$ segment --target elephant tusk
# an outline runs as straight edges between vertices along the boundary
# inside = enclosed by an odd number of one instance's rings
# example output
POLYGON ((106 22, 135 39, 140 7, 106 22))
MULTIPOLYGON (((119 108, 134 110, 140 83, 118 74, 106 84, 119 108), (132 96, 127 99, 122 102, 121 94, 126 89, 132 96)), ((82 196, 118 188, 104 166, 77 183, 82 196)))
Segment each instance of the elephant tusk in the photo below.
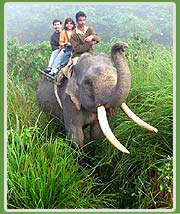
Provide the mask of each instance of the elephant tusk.
POLYGON ((126 104, 127 103, 122 103, 120 107, 121 107, 123 111, 127 114, 127 116, 131 119, 141 127, 146 129, 152 132, 153 132, 157 133, 158 131, 158 129, 150 125, 142 120, 132 112, 126 104))
POLYGON ((121 151, 126 153, 130 153, 129 152, 117 139, 114 135, 109 126, 106 114, 106 111, 104 106, 99 106, 97 109, 97 111, 99 123, 103 133, 106 137, 111 143, 114 146, 121 151))
POLYGON ((62 106, 59 96, 57 90, 57 86, 58 85, 54 84, 54 90, 56 98, 58 103, 61 108, 62 109, 63 109, 62 106))

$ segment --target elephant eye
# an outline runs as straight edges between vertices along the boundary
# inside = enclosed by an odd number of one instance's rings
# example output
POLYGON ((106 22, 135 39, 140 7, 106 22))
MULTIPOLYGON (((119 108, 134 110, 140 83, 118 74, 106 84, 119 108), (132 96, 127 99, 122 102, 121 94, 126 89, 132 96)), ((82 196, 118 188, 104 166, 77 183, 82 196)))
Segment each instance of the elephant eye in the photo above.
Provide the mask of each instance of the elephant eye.
POLYGON ((83 82, 88 85, 92 85, 90 79, 89 81, 88 79, 83 82))

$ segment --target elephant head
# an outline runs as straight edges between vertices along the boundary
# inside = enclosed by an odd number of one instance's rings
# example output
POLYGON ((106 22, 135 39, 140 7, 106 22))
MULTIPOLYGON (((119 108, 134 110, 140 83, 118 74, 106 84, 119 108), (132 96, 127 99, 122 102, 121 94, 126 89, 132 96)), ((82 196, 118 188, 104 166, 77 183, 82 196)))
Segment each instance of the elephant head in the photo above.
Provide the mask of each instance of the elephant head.
POLYGON ((83 54, 79 59, 77 64, 75 65, 71 81, 69 81, 67 88, 66 93, 70 95, 71 99, 79 111, 83 108, 84 109, 89 112, 97 113, 98 120, 103 133, 113 145, 123 152, 130 153, 116 138, 112 132, 109 126, 106 114, 106 110, 111 109, 117 107, 121 107, 126 114, 134 121, 140 126, 149 130, 157 133, 157 129, 153 127, 146 123, 134 114, 128 107, 125 103, 129 93, 131 81, 131 76, 128 65, 123 53, 128 47, 127 43, 120 42, 113 45, 111 50, 111 54, 114 66, 108 56, 102 53, 97 55, 93 56, 87 53, 83 54))
MULTIPOLYGON (((135 122, 142 127, 157 133, 157 129, 149 125, 139 118, 130 110, 126 104, 126 100, 129 93, 131 82, 131 76, 127 62, 123 53, 128 47, 127 43, 119 42, 112 46, 111 53, 112 61, 107 55, 102 53, 94 55, 87 53, 82 54, 78 60, 77 64, 74 66, 72 75, 69 80, 56 90, 56 97, 59 99, 65 125, 66 131, 70 133, 71 139, 81 146, 83 146, 83 141, 84 137, 82 128, 90 124, 92 129, 91 134, 92 138, 96 139, 100 137, 104 134, 111 143, 117 148, 123 152, 130 153, 117 139, 114 135, 109 126, 106 112, 111 112, 111 110, 117 107, 121 107, 124 112, 135 122)), ((49 98, 40 92, 42 91, 40 86, 39 91, 39 101, 42 105, 42 95, 46 97, 46 103, 49 98)), ((51 112, 55 107, 55 102, 53 105, 52 101, 48 101, 51 105, 51 112)), ((46 82, 46 88, 49 83, 46 82)), ((50 92, 46 91, 48 95, 50 92)))

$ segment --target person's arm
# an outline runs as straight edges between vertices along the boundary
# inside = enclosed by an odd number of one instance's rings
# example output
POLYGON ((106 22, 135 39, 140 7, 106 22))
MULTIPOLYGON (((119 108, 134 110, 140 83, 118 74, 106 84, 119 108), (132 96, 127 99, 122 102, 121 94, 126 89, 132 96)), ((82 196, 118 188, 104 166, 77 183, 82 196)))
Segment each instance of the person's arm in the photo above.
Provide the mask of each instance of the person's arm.
POLYGON ((65 36, 65 32, 63 32, 65 31, 61 32, 59 42, 61 49, 63 49, 66 42, 65 36))
POLYGON ((59 45, 56 40, 54 34, 53 34, 50 39, 50 43, 53 51, 54 50, 55 50, 59 48, 59 45))
POLYGON ((92 41, 96 41, 96 43, 100 42, 101 39, 99 35, 94 32, 93 29, 89 28, 88 31, 89 36, 85 38, 85 41, 89 42, 92 41))
POLYGON ((101 41, 101 39, 99 35, 95 33, 91 34, 93 35, 93 37, 92 41, 96 41, 97 43, 101 41))
POLYGON ((83 41, 85 42, 82 44, 80 44, 80 38, 78 38, 77 34, 73 34, 71 37, 70 42, 73 48, 74 52, 79 53, 80 53, 80 54, 88 51, 91 47, 91 45, 87 42, 83 41))

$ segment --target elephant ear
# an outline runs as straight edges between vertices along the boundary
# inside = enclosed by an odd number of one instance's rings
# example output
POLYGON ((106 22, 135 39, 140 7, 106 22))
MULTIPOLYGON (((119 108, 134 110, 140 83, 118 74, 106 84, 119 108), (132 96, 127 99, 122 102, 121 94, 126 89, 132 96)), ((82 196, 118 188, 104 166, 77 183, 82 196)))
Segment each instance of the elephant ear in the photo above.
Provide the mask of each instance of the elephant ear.
POLYGON ((66 90, 66 94, 68 94, 78 110, 80 110, 82 104, 80 100, 80 89, 81 83, 84 77, 84 76, 88 69, 91 63, 92 57, 92 55, 88 53, 83 53, 79 58, 77 64, 73 66, 73 68, 72 77, 69 79, 66 90))
POLYGON ((80 92, 79 91, 79 87, 77 83, 77 80, 75 72, 73 72, 73 74, 71 78, 69 79, 66 89, 65 93, 70 96, 71 99, 78 111, 79 110, 81 109, 81 104, 79 99, 80 95, 79 97, 80 92))

